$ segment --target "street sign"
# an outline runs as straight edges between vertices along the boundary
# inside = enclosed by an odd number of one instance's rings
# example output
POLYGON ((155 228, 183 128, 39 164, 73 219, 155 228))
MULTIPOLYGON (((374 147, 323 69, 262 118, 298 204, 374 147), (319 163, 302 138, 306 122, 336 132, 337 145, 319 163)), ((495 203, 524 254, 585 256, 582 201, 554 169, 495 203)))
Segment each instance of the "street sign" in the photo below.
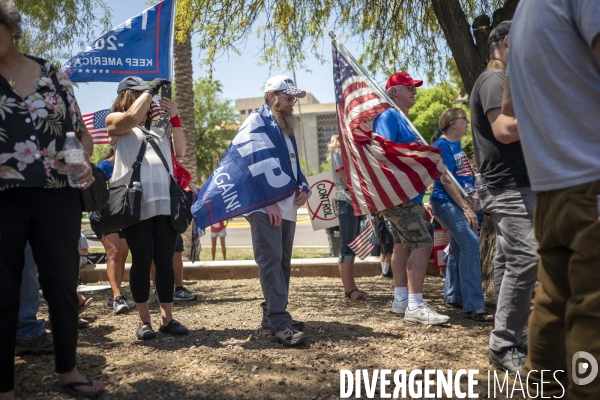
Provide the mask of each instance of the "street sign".
POLYGON ((314 231, 336 226, 339 224, 338 219, 334 212, 333 205, 333 200, 335 196, 335 187, 333 181, 331 172, 325 172, 320 174, 314 175, 306 178, 312 191, 312 195, 308 201, 307 206, 312 226, 314 231))

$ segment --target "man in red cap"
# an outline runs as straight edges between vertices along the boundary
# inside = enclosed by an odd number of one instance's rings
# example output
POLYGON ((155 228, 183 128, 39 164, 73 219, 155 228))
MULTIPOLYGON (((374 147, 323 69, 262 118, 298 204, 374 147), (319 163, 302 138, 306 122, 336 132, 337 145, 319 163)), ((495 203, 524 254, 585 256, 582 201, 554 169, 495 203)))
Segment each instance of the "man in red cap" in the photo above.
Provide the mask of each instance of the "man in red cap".
MULTIPOLYGON (((392 304, 391 313, 405 316, 405 321, 430 325, 442 324, 448 321, 449 317, 438 313, 423 300, 422 291, 428 261, 430 257, 433 245, 432 239, 421 213, 424 191, 410 201, 382 211, 384 218, 390 221, 393 227, 394 245, 392 264, 395 287, 394 299, 392 304)), ((418 142, 417 138, 411 130, 405 118, 394 108, 390 108, 379 115, 374 122, 374 132, 396 143, 405 143, 418 142)), ((424 83, 420 80, 415 80, 406 72, 396 72, 388 79, 385 90, 405 116, 414 104, 416 92, 416 88, 424 83)))

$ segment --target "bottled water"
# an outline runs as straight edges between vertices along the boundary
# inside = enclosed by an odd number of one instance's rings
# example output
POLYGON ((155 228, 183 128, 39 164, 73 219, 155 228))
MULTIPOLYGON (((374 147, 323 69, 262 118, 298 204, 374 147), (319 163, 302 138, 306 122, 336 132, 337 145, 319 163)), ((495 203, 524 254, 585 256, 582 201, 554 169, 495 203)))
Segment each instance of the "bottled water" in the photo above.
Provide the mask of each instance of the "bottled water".
POLYGON ((63 149, 64 161, 65 161, 69 185, 74 188, 79 188, 81 187, 79 179, 79 175, 85 171, 85 160, 83 148, 81 144, 75 136, 75 132, 67 132, 66 136, 67 136, 63 149))
POLYGON ((479 191, 483 190, 487 188, 487 184, 484 182, 482 177, 480 173, 479 173, 475 175, 475 190, 479 191))

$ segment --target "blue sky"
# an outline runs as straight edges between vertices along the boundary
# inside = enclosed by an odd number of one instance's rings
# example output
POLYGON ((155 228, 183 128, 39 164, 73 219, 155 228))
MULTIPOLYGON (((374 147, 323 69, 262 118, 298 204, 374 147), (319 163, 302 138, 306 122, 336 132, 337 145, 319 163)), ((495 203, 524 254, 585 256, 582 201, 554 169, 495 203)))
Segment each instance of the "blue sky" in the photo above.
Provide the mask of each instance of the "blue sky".
MULTIPOLYGON (((270 76, 278 74, 284 74, 292 77, 292 71, 285 71, 271 68, 267 65, 258 66, 258 54, 260 47, 260 43, 253 32, 248 39, 244 47, 240 48, 241 55, 231 52, 218 59, 214 66, 213 78, 220 81, 223 85, 223 94, 225 98, 232 101, 238 98, 254 97, 262 95, 261 87, 270 76)), ((307 64, 310 71, 296 70, 297 86, 311 93, 322 103, 334 102, 334 92, 332 76, 331 53, 329 40, 324 40, 323 53, 328 61, 324 64, 317 60, 311 54, 307 55, 307 64)), ((83 113, 95 112, 101 109, 109 108, 116 95, 117 83, 107 82, 98 83, 80 84, 76 91, 76 96, 83 113)), ((127 19, 140 13, 148 7, 145 0, 106 0, 107 4, 112 8, 112 26, 116 26, 127 19)), ((194 79, 206 74, 200 63, 200 52, 194 41, 193 45, 194 79)), ((347 45, 350 51, 357 57, 359 48, 347 45)), ((416 79, 424 79, 417 71, 410 74, 416 79)), ((380 83, 385 83, 385 77, 377 77, 380 83)), ((73 49, 74 56, 80 49, 73 49)), ((98 31, 98 37, 104 32, 98 31)))

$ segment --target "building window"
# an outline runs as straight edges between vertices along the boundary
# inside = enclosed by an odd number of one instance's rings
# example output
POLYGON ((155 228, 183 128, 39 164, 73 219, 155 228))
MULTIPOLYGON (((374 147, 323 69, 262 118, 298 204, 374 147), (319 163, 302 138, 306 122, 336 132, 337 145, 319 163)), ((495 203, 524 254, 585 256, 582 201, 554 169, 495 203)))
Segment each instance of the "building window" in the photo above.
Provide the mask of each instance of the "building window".
POLYGON ((317 116, 318 149, 319 157, 319 164, 325 163, 328 153, 327 145, 329 144, 332 135, 338 134, 337 119, 336 114, 334 111, 333 113, 319 114, 317 116))
POLYGON ((245 115, 246 113, 246 111, 245 110, 241 110, 240 113, 241 115, 245 115))

